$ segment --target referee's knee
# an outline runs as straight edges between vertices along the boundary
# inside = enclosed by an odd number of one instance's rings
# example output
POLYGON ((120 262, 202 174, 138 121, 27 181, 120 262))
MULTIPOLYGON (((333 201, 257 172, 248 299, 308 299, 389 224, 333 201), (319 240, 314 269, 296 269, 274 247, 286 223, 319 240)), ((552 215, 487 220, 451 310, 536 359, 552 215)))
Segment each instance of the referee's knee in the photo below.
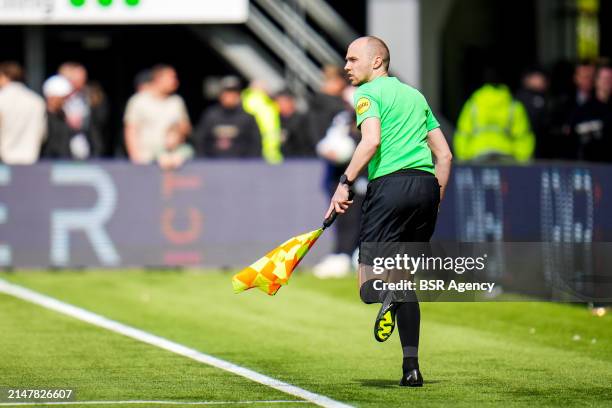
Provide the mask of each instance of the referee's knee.
POLYGON ((360 288, 360 297, 362 301, 366 304, 379 303, 380 301, 380 295, 381 295, 379 290, 375 289, 374 283, 378 279, 370 279, 363 283, 360 288))

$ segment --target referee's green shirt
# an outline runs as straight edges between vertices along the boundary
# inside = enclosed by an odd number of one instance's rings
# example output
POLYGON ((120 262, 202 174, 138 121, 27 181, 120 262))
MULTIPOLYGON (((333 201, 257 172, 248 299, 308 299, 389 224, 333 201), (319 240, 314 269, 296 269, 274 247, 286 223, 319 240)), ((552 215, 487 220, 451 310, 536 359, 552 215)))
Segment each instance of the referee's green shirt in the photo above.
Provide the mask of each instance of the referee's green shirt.
POLYGON ((362 85, 356 90, 354 101, 358 127, 366 119, 372 117, 380 118, 381 125, 381 142, 377 151, 371 160, 368 167, 368 176, 370 180, 389 174, 402 169, 417 169, 434 173, 434 167, 432 155, 427 143, 427 136, 428 132, 440 126, 433 114, 425 98, 418 90, 400 82, 396 77, 380 77, 362 85))

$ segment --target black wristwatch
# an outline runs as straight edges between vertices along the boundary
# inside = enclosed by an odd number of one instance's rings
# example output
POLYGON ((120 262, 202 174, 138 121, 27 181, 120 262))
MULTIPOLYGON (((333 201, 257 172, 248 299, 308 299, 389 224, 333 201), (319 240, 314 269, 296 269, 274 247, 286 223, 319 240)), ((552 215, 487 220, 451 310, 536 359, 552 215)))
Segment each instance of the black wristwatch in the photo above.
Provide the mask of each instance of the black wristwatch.
POLYGON ((354 181, 350 181, 347 176, 348 175, 344 174, 340 177, 339 182, 341 184, 345 184, 349 187, 351 187, 353 185, 354 181))

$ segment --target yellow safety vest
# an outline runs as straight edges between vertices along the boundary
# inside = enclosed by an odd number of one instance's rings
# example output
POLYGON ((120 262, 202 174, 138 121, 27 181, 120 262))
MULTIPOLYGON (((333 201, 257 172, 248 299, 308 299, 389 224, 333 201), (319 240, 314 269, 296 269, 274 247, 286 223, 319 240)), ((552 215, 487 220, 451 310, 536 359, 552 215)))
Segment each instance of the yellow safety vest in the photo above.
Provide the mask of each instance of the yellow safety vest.
POLYGON ((247 88, 242 94, 243 106, 244 110, 254 116, 262 136, 262 154, 264 158, 268 163, 275 164, 281 163, 283 159, 280 147, 281 145, 281 131, 279 110, 275 102, 262 90, 247 88))
POLYGON ((461 111, 453 143, 454 147, 455 157, 460 161, 472 160, 492 155, 512 157, 519 162, 526 162, 532 158, 535 146, 535 137, 532 131, 527 113, 523 105, 514 99, 507 86, 501 85, 496 86, 488 84, 477 90, 468 100, 461 111))

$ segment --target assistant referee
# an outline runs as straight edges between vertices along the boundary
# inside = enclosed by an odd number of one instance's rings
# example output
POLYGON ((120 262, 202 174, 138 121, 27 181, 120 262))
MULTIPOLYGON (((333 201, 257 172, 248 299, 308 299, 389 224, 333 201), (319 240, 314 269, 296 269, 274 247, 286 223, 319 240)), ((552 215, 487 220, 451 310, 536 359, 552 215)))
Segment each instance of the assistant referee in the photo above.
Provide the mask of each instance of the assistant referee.
POLYGON ((444 196, 450 174, 452 155, 439 125, 423 95, 415 89, 388 75, 390 53, 385 43, 379 38, 369 36, 357 39, 348 46, 345 69, 352 84, 358 87, 354 99, 357 123, 361 130, 362 138, 332 198, 326 217, 334 210, 342 215, 350 206, 349 191, 353 181, 367 164, 369 183, 362 209, 362 219, 360 231, 360 259, 359 274, 361 299, 367 303, 383 303, 375 323, 374 334, 377 341, 384 341, 391 335, 396 319, 403 353, 401 386, 423 386, 423 381, 418 362, 420 311, 416 296, 410 300, 394 297, 392 292, 381 293, 373 288, 374 279, 367 279, 368 266, 371 270, 371 259, 364 259, 363 243, 408 242, 429 242, 434 231, 439 205, 444 196))

